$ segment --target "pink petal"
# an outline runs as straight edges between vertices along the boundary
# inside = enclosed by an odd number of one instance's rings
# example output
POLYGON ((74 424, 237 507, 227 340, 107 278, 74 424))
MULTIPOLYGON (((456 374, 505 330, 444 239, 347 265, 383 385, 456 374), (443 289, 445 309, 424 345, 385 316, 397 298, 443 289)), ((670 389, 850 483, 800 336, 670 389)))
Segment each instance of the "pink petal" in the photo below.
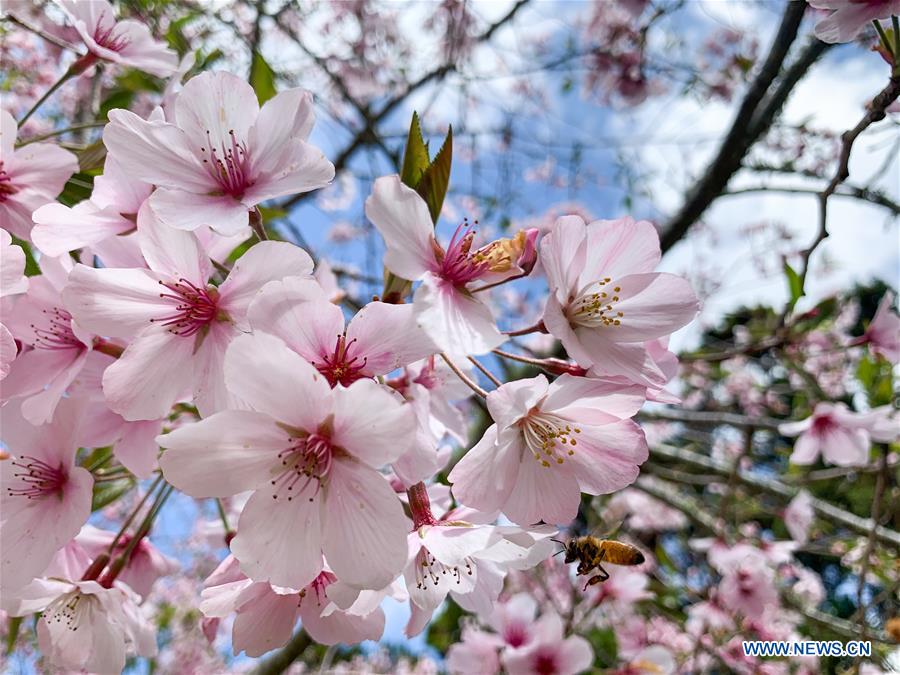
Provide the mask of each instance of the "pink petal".
POLYGON ((166 416, 175 402, 189 396, 192 386, 192 362, 195 338, 176 335, 161 327, 151 326, 136 336, 116 362, 109 366, 103 375, 103 388, 109 407, 127 420, 155 420, 166 416))
POLYGON ((869 463, 870 436, 864 429, 852 429, 840 427, 827 432, 821 442, 821 450, 824 460, 839 466, 863 466, 869 463))
POLYGON ((226 497, 269 484, 272 469, 280 464, 277 454, 290 445, 289 434, 278 426, 270 417, 261 413, 248 411, 226 411, 156 437, 157 443, 166 449, 160 459, 160 464, 167 481, 194 497, 226 497))
POLYGON ((581 491, 574 474, 564 468, 553 465, 547 468, 527 454, 521 463, 514 488, 510 493, 502 510, 513 522, 525 526, 542 521, 553 524, 569 523, 577 514, 581 491))
POLYGON ((628 420, 600 426, 580 424, 581 433, 576 435, 577 446, 573 446, 574 454, 565 459, 572 467, 582 491, 591 494, 608 494, 632 484, 639 474, 639 467, 649 456, 648 447, 641 428, 633 421, 628 420))
POLYGON ((291 637, 298 613, 298 601, 296 595, 280 595, 274 592, 268 583, 256 583, 242 592, 241 604, 233 625, 233 650, 235 654, 243 651, 249 656, 256 657, 285 644, 291 637))
POLYGON ((505 573, 498 565, 478 558, 473 565, 474 584, 467 588, 461 584, 450 589, 453 600, 465 610, 481 616, 487 616, 495 606, 499 595, 503 588, 505 573))
POLYGON ((511 435, 505 435, 498 444, 497 439, 497 426, 493 425, 486 430, 480 441, 463 456, 450 473, 448 478, 452 485, 453 494, 457 500, 468 506, 485 511, 501 510, 516 482, 519 469, 522 446, 518 431, 511 435))
POLYGON ((605 424, 620 419, 627 419, 634 416, 645 403, 644 388, 640 386, 629 386, 614 382, 563 374, 550 385, 548 395, 541 405, 542 410, 559 413, 568 419, 591 424, 605 424))
POLYGON ((314 264, 308 253, 303 249, 288 242, 263 241, 253 246, 235 262, 227 278, 219 287, 220 305, 228 314, 231 319, 242 326, 246 326, 246 319, 249 306, 252 300, 258 295, 265 284, 288 277, 308 277, 312 275, 314 264))
MULTIPOLYGON (((64 365, 63 369, 54 377, 46 382, 46 388, 23 401, 21 410, 23 417, 33 424, 40 425, 49 422, 54 415, 58 404, 69 387, 82 369, 89 352, 85 350, 71 350, 60 350, 64 353, 54 365, 64 365)), ((25 359, 24 355, 16 360, 15 366, 25 368, 29 365, 33 365, 34 361, 25 359)))
POLYGON ((152 421, 125 422, 123 432, 114 446, 113 451, 117 460, 140 479, 150 478, 157 467, 158 446, 155 439, 162 431, 162 420, 150 420, 152 421))
POLYGON ((589 371, 590 377, 623 377, 636 384, 649 387, 663 387, 667 381, 666 376, 659 369, 642 343, 619 343, 610 341, 609 334, 585 328, 578 328, 576 334, 580 343, 591 356, 593 363, 589 371))
POLYGON ((523 417, 547 395, 548 383, 546 376, 540 374, 532 378, 515 380, 505 384, 488 394, 486 402, 492 419, 502 428, 509 427, 523 417))
POLYGON ((339 308, 327 302, 315 280, 298 277, 290 277, 280 281, 268 282, 251 303, 248 313, 249 321, 253 328, 279 337, 292 349, 312 363, 321 362, 322 355, 333 352, 337 335, 344 333, 344 317, 339 308))
POLYGON ((63 303, 81 326, 97 334, 109 337, 130 337, 152 325, 151 320, 164 317, 172 313, 172 305, 159 297, 161 288, 158 278, 146 269, 95 269, 79 264, 70 273, 68 286, 62 291, 63 303))
POLYGON ((123 217, 114 209, 107 210, 98 208, 89 201, 70 208, 58 203, 47 204, 36 210, 32 216, 36 226, 32 229, 31 238, 34 243, 45 255, 56 257, 86 246, 91 246, 109 237, 124 233, 134 228, 134 223, 123 217))
POLYGON ((577 216, 564 216, 557 220, 551 232, 543 238, 540 246, 542 263, 551 291, 563 302, 578 291, 578 280, 580 271, 584 268, 586 257, 585 247, 587 228, 583 220, 577 216))
POLYGON ((325 511, 325 531, 329 533, 324 539, 324 552, 329 565, 337 576, 348 585, 374 589, 383 588, 399 575, 405 564, 407 555, 406 536, 410 525, 397 496, 385 478, 375 470, 352 460, 338 460, 333 463, 327 489, 325 511))
POLYGON ((795 442, 793 452, 790 458, 791 463, 799 465, 809 465, 814 463, 820 454, 820 443, 818 437, 813 433, 809 431, 800 435, 795 442))
POLYGON ((216 183, 193 154, 191 143, 185 132, 174 125, 159 121, 146 121, 128 110, 114 109, 109 112, 110 123, 104 127, 103 140, 109 152, 127 174, 148 183, 160 186, 184 189, 203 193, 217 188, 216 183))
POLYGON ((20 246, 12 245, 12 239, 7 231, 0 229, 0 297, 9 296, 24 293, 28 287, 28 281, 24 274, 26 260, 24 252, 20 246))
POLYGON ((592 222, 587 228, 586 257, 585 266, 579 277, 579 286, 582 287, 594 281, 608 277, 615 279, 632 274, 653 272, 661 257, 658 232, 649 221, 636 221, 628 216, 615 220, 604 220, 592 222))
POLYGON ((13 363, 17 355, 17 348, 14 337, 4 325, 0 322, 0 380, 5 379, 9 373, 13 363))
POLYGON ((5 169, 12 180, 13 185, 25 186, 48 197, 50 201, 61 192, 66 182, 78 169, 77 159, 74 154, 54 144, 46 143, 34 143, 17 149, 10 158, 4 157, 5 169))
POLYGON ((612 282, 620 289, 616 294, 622 299, 613 305, 613 309, 624 314, 621 318, 621 325, 599 327, 610 339, 619 342, 631 342, 651 340, 671 333, 693 320, 699 310, 699 303, 688 281, 675 275, 663 273, 627 275, 612 282))
POLYGON ((480 299, 429 273, 424 276, 422 283, 415 292, 413 305, 418 323, 440 350, 455 355, 477 355, 487 353, 505 342, 507 338, 499 332, 490 309, 480 299))
POLYGON ((0 108, 0 150, 5 158, 11 156, 15 149, 15 143, 17 135, 17 124, 15 118, 6 110, 0 108))
POLYGON ((255 176, 255 183, 243 194, 242 201, 249 206, 283 195, 301 193, 326 186, 333 180, 335 173, 334 166, 319 149, 299 139, 292 139, 282 146, 278 155, 267 157, 265 171, 255 176))
POLYGON ((93 481, 92 475, 84 468, 70 466, 67 480, 62 497, 51 496, 33 500, 25 497, 6 494, 8 487, 19 487, 18 481, 13 481, 12 476, 18 469, 9 461, 2 461, 0 465, 0 475, 3 487, 0 497, 2 501, 2 526, 0 530, 0 581, 6 592, 22 586, 39 574, 46 568, 54 554, 76 535, 90 515, 93 481))
POLYGON ((365 208, 366 215, 379 231, 384 239, 387 250, 384 257, 384 266, 400 277, 412 280, 417 279, 437 265, 433 250, 434 227, 426 203, 415 191, 401 183, 398 175, 380 177, 374 182, 372 195, 366 199, 365 208))
POLYGON ((312 129, 315 121, 312 93, 300 88, 293 88, 278 93, 263 104, 255 123, 250 132, 250 146, 252 150, 253 166, 263 172, 268 169, 267 159, 278 153, 285 143, 294 138, 306 141, 312 129))
POLYGON ((137 215, 138 240, 144 259, 153 271, 174 279, 184 278, 199 287, 204 287, 212 271, 208 258, 194 235, 174 228, 160 222, 146 201, 137 215))
POLYGON ((151 184, 134 178, 125 172, 117 160, 108 154, 104 162, 103 173, 94 179, 94 185, 90 201, 101 209, 109 208, 123 214, 136 214, 145 200, 149 197, 153 188, 151 184))
POLYGON ((393 461, 409 450, 415 438, 416 421, 412 408, 381 385, 371 380, 358 380, 348 388, 338 387, 333 390, 333 420, 332 443, 340 447, 360 461, 377 468, 393 461))
POLYGON ((370 302, 357 313, 347 327, 347 342, 354 339, 358 341, 353 354, 366 359, 365 373, 373 375, 385 375, 398 368, 412 363, 435 353, 437 349, 425 333, 417 326, 412 305, 397 305, 378 302, 370 302))
POLYGON ((542 320, 547 330, 555 337, 561 341, 569 357, 575 360, 581 367, 589 368, 594 361, 594 355, 581 341, 565 315, 563 308, 554 294, 550 294, 547 299, 542 320))
POLYGON ((225 379, 229 390, 254 409, 267 414, 281 422, 296 426, 307 431, 315 431, 332 410, 331 389, 323 376, 312 366, 291 350, 279 338, 260 332, 238 336, 232 343, 227 352, 225 362, 225 379))
POLYGON ((174 115, 178 127, 183 130, 195 152, 200 154, 200 148, 205 148, 207 157, 212 149, 223 154, 232 147, 232 134, 237 143, 246 143, 249 133, 259 113, 259 105, 255 92, 245 80, 225 71, 207 71, 190 79, 184 86, 175 103, 174 115))
POLYGON ((320 614, 318 606, 313 602, 313 597, 307 597, 301 604, 301 614, 302 626, 316 642, 324 645, 347 644, 354 644, 367 640, 379 640, 384 632, 385 620, 385 613, 379 608, 364 616, 359 616, 339 611, 335 611, 325 616, 320 614))
MULTIPOLYGON (((318 485, 317 481, 308 481, 290 502, 282 496, 274 500, 270 489, 263 489, 255 491, 245 506, 239 521, 237 534, 230 544, 232 552, 241 564, 241 569, 252 579, 290 588, 304 588, 322 571, 322 499, 314 496, 318 485)), ((337 530, 327 538, 337 538, 345 535, 337 530)))
POLYGON ((418 532, 413 535, 421 538, 422 543, 437 560, 449 566, 464 565, 464 560, 481 551, 485 550, 494 539, 499 539, 493 532, 493 528, 486 526, 438 526, 426 527, 423 538, 418 532))
POLYGON ((157 188, 148 201, 154 213, 160 221, 171 227, 182 230, 194 230, 202 226, 209 226, 221 234, 228 236, 237 234, 247 228, 249 222, 248 207, 240 201, 228 195, 207 194, 203 192, 194 192, 168 187, 157 188))
POLYGON ((194 402, 203 418, 225 409, 235 410, 247 408, 240 398, 229 391, 226 384, 223 366, 227 350, 234 338, 241 334, 239 330, 229 322, 215 322, 209 325, 208 330, 195 344, 193 362, 193 394, 194 402))

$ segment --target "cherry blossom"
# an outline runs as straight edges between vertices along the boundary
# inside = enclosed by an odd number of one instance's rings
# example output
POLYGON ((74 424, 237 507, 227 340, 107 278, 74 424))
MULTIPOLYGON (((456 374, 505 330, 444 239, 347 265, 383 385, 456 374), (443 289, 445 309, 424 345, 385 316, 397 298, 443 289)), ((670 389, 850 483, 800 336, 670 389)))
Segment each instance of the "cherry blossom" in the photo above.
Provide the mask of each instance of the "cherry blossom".
POLYGON ((500 662, 498 649, 503 646, 502 640, 495 635, 478 629, 470 625, 463 625, 461 632, 461 641, 451 645, 448 650, 446 660, 448 672, 455 674, 464 675, 475 672, 491 675, 500 671, 500 662))
POLYGON ((417 322, 440 349, 453 354, 484 354, 506 341, 496 327, 490 308, 472 292, 480 289, 469 287, 473 282, 482 281, 482 286, 493 284, 504 278, 520 275, 534 263, 534 240, 537 232, 519 234, 513 239, 496 241, 473 251, 474 229, 466 224, 460 225, 445 250, 437 243, 431 218, 426 203, 415 191, 401 183, 398 175, 377 178, 365 206, 366 214, 386 241, 385 267, 402 278, 422 281, 414 295, 413 304, 417 322))
POLYGON ((77 157, 70 152, 50 143, 30 143, 16 150, 17 125, 11 114, 0 108, 0 181, 0 218, 3 228, 21 239, 28 239, 32 226, 32 214, 35 209, 55 199, 71 176, 78 170, 77 157))
POLYGON ((814 511, 812 505, 812 496, 807 490, 801 489, 788 505, 784 512, 784 523, 792 539, 802 544, 807 542, 809 535, 809 529, 814 519, 814 511))
MULTIPOLYGON (((306 632, 320 644, 351 644, 380 638, 384 628, 385 617, 382 609, 365 597, 359 599, 346 611, 340 609, 328 599, 328 590, 336 581, 334 574, 324 570, 306 587, 298 590, 273 586, 264 582, 254 582, 242 573, 238 561, 229 555, 206 580, 200 608, 208 618, 219 619, 235 613, 232 644, 235 654, 244 651, 249 656, 258 656, 287 642, 299 617, 306 632)), ((380 594, 365 592, 380 599, 380 594)))
POLYGON ((648 451, 643 432, 630 418, 644 403, 643 388, 615 385, 592 379, 563 375, 550 384, 542 374, 534 378, 508 382, 487 396, 487 406, 495 423, 453 469, 448 477, 453 486, 453 494, 465 505, 485 511, 501 510, 514 522, 526 525, 542 520, 548 523, 565 523, 575 518, 582 491, 592 494, 606 494, 627 486, 637 478, 640 464, 648 458, 648 451))
POLYGON ((143 23, 132 20, 115 21, 113 7, 105 0, 57 0, 57 4, 61 7, 84 43, 92 57, 124 66, 137 68, 161 77, 166 77, 174 72, 178 63, 177 54, 163 43, 154 40, 148 27, 143 23))
POLYGON ((156 221, 146 203, 138 214, 138 239, 149 269, 95 269, 80 264, 75 267, 62 297, 79 324, 105 336, 132 339, 123 354, 104 374, 103 386, 110 408, 128 420, 153 420, 164 416, 175 401, 193 394, 201 414, 209 414, 236 402, 225 388, 221 365, 227 345, 243 330, 248 330, 247 312, 254 295, 269 281, 293 275, 311 275, 313 264, 305 250, 285 242, 261 242, 248 250, 218 287, 208 283, 214 269, 194 234, 167 227, 156 221))
POLYGON ((22 417, 17 404, 11 403, 0 409, 4 443, 14 458, 0 462, 0 551, 0 582, 5 594, 26 584, 47 567, 56 552, 77 534, 91 513, 93 479, 88 470, 75 466, 76 438, 79 427, 85 422, 81 400, 65 399, 58 405, 53 420, 42 426, 34 427, 22 417))
POLYGON ((157 438, 166 450, 160 462, 168 481, 195 497, 230 496, 246 490, 255 490, 244 508, 231 549, 249 578, 291 588, 304 588, 323 570, 323 551, 331 569, 343 582, 360 587, 382 588, 398 575, 406 560, 407 520, 393 491, 376 469, 406 452, 415 428, 413 413, 372 380, 359 380, 347 388, 331 389, 325 377, 275 337, 261 333, 237 337, 225 356, 225 377, 228 388, 252 408, 248 411, 225 411, 157 438))
POLYGON ((870 435, 864 427, 865 420, 841 403, 833 404, 825 402, 816 405, 812 415, 804 420, 779 425, 779 432, 786 436, 797 436, 790 462, 800 465, 814 464, 820 454, 826 462, 840 466, 857 466, 867 464, 869 459, 870 435))
POLYGON ((511 675, 538 675, 551 672, 556 675, 574 675, 588 668, 593 660, 593 652, 587 640, 575 634, 564 638, 562 621, 557 614, 546 614, 537 621, 534 627, 535 636, 533 640, 523 647, 506 651, 502 657, 502 663, 506 671, 511 675))
POLYGON ((343 314, 340 308, 324 299, 310 301, 308 284, 297 284, 297 279, 268 283, 254 301, 249 311, 249 319, 253 328, 277 336, 324 375, 332 386, 339 384, 347 386, 360 379, 383 375, 433 354, 437 350, 427 336, 415 323, 412 306, 372 302, 364 306, 345 327, 343 314))
POLYGON ((250 211, 263 201, 282 195, 308 191, 327 185, 334 177, 334 167, 318 150, 306 142, 313 125, 312 96, 300 89, 283 91, 259 107, 255 93, 247 82, 226 72, 199 74, 186 84, 175 101, 173 122, 144 120, 130 111, 119 109, 109 111, 110 122, 104 130, 103 139, 109 152, 130 175, 158 186, 149 200, 153 210, 162 222, 173 227, 190 231, 207 224, 226 236, 248 227, 250 211))
POLYGON ((865 334, 865 339, 874 353, 883 357, 893 364, 900 362, 900 317, 892 309, 894 298, 894 294, 889 292, 884 295, 879 303, 876 313, 868 327, 865 334))
POLYGON ((745 558, 726 571, 718 587, 718 596, 723 606, 746 617, 759 618, 772 608, 778 606, 778 594, 774 584, 774 574, 770 567, 757 559, 745 558))
POLYGON ((658 234, 650 223, 626 218, 610 221, 596 221, 587 225, 577 216, 561 217, 541 244, 541 256, 550 289, 543 320, 547 329, 562 342, 570 356, 594 375, 619 376, 659 389, 669 379, 643 343, 668 335, 688 323, 698 312, 698 303, 688 281, 671 274, 653 272, 660 259, 658 234))
MULTIPOLYGON (((12 238, 6 230, 0 229, 0 299, 26 292, 28 288, 28 279, 24 276, 25 262, 25 255, 23 249, 19 246, 12 244, 12 238)), ((4 324, 0 323, 0 380, 5 379, 17 354, 17 349, 14 338, 4 324)))
POLYGON ((860 32, 863 28, 874 20, 887 18, 894 14, 900 14, 900 0, 809 0, 809 5, 814 8, 824 10, 834 10, 826 17, 817 22, 815 28, 816 37, 825 42, 832 43, 839 43, 852 41, 860 32))

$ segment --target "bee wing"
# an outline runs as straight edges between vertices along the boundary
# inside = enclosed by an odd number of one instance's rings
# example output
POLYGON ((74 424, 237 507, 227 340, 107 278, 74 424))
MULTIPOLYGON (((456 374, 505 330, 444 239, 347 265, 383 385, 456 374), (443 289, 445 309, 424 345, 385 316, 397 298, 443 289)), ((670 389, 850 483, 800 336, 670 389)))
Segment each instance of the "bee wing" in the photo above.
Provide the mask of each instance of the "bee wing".
POLYGON ((606 523, 599 525, 592 530, 591 535, 600 539, 606 540, 611 539, 615 539, 625 522, 624 519, 619 521, 610 528, 606 527, 606 523))

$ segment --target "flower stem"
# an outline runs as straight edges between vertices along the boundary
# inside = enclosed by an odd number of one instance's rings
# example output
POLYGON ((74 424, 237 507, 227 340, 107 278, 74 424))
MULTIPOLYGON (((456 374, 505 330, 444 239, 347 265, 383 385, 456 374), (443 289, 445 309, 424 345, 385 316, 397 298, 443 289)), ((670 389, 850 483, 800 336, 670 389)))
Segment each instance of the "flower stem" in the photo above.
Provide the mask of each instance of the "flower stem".
POLYGON ((437 522, 433 515, 430 506, 430 499, 428 495, 426 486, 422 481, 407 489, 407 494, 415 530, 424 525, 432 525, 437 522))
POLYGON ((488 392, 482 388, 474 381, 464 373, 460 369, 445 353, 441 352, 440 355, 451 369, 465 384, 477 394, 483 398, 487 398, 488 392))
POLYGON ((266 241, 268 238, 263 221, 261 212, 258 206, 249 211, 249 225, 260 241, 266 241))
POLYGON ((163 477, 160 473, 142 498, 123 523, 120 529, 111 543, 107 550, 111 555, 126 530, 142 508, 149 497, 156 489, 163 477))
POLYGON ((578 376, 582 376, 588 371, 576 364, 569 363, 560 359, 554 358, 534 358, 497 349, 493 349, 493 353, 504 358, 535 366, 554 374, 569 374, 578 376))
POLYGON ((546 333, 547 331, 543 321, 539 321, 539 322, 531 326, 514 331, 504 331, 503 334, 510 337, 514 337, 539 332, 546 333))
POLYGON ((503 383, 485 366, 475 358, 471 356, 467 356, 468 360, 476 366, 495 386, 500 387, 503 383))
POLYGON ((175 488, 165 483, 157 493, 153 504, 130 541, 121 555, 115 558, 107 571, 100 580, 100 584, 109 589, 118 575, 128 563, 133 552, 141 541, 146 537, 150 530, 154 521, 165 502, 175 488))
POLYGON ((18 122, 17 125, 20 129, 28 119, 39 109, 42 104, 48 100, 50 96, 66 82, 81 71, 75 68, 75 64, 69 68, 63 74, 35 103, 24 115, 18 122))

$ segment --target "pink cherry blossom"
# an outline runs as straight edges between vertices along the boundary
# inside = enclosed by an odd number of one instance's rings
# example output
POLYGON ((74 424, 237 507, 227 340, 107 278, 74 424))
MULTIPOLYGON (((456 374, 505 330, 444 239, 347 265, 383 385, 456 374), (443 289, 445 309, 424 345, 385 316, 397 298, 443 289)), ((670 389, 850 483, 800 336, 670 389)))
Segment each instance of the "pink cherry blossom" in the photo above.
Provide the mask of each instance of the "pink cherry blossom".
POLYGON ((166 77, 174 72, 178 63, 178 54, 161 42, 154 40, 147 25, 133 20, 115 21, 113 7, 105 0, 57 0, 57 4, 61 7, 93 57, 123 66, 136 68, 161 77, 166 77))
MULTIPOLYGON (((336 576, 324 570, 305 588, 298 590, 273 586, 264 582, 254 582, 242 573, 238 561, 232 556, 227 556, 206 581, 200 609, 208 618, 219 619, 234 613, 232 647, 236 654, 243 651, 249 656, 258 656, 283 645, 290 639, 297 619, 301 620, 303 628, 319 644, 354 644, 368 639, 377 640, 382 636, 385 620, 383 610, 364 599, 358 601, 345 612, 329 601, 328 590, 336 581, 336 576)), ((376 595, 366 590, 366 594, 376 595)))
POLYGON ((595 587, 590 597, 595 604, 603 606, 606 610, 619 611, 627 611, 636 603, 653 597, 653 593, 648 590, 649 578, 644 571, 628 568, 610 566, 608 570, 609 579, 595 587))
POLYGON ((542 320, 548 331, 560 340, 570 356, 594 375, 621 376, 660 390, 670 377, 657 361, 661 355, 655 351, 651 355, 644 343, 668 335, 692 320, 698 311, 698 301, 686 279, 670 274, 653 272, 660 259, 659 238, 651 223, 627 218, 610 221, 596 221, 588 225, 578 216, 567 216, 560 218, 541 244, 541 257, 551 291, 542 320))
POLYGON ((417 322, 441 350, 455 354, 484 354, 503 343, 506 339, 497 329, 490 309, 472 290, 469 285, 479 280, 485 286, 511 276, 519 276, 534 263, 534 241, 537 233, 521 233, 515 239, 499 240, 473 251, 474 230, 465 224, 458 227, 446 250, 437 243, 431 218, 426 203, 415 191, 401 183, 398 175, 377 178, 365 206, 366 215, 385 239, 386 251, 383 263, 388 270, 405 279, 423 281, 414 293, 413 304, 417 322))
POLYGON ((197 406, 203 416, 237 403, 225 388, 221 365, 227 345, 243 330, 248 330, 247 312, 254 295, 269 281, 293 275, 311 275, 313 264, 306 251, 286 242, 259 242, 242 256, 219 287, 209 283, 213 268, 194 234, 170 228, 156 221, 146 203, 138 214, 138 239, 149 269, 96 269, 77 264, 62 297, 78 323, 101 335, 132 339, 124 353, 104 374, 103 386, 110 408, 128 420, 153 420, 165 416, 173 403, 192 393, 197 406))
POLYGON ((52 421, 40 427, 33 426, 23 418, 16 403, 10 403, 0 409, 3 442, 13 456, 10 460, 0 461, 0 581, 4 594, 22 587, 46 568, 57 551, 76 535, 91 513, 93 479, 88 470, 75 466, 76 438, 79 428, 84 422, 82 402, 75 399, 65 399, 58 405, 52 421))
POLYGON ((786 508, 784 512, 784 523, 792 539, 802 544, 807 542, 809 534, 809 529, 814 519, 814 511, 812 505, 812 495, 806 490, 802 488, 791 501, 786 508))
MULTIPOLYGON (((23 249, 19 246, 12 244, 12 238, 6 230, 0 229, 0 298, 21 294, 28 290, 28 279, 24 275, 26 259, 23 249)), ((17 354, 17 347, 13 336, 4 324, 0 323, 0 380, 5 379, 17 354)))
POLYGON ((661 532, 684 529, 688 524, 688 519, 682 512, 672 508, 638 490, 629 488, 616 493, 608 502, 603 513, 605 520, 613 523, 627 520, 629 529, 641 532, 661 532))
POLYGON ((501 640, 501 644, 514 649, 526 646, 536 638, 535 621, 537 614, 537 603, 530 594, 520 593, 511 597, 503 603, 496 605, 488 618, 488 623, 497 633, 501 640))
POLYGON ((811 416, 803 421, 784 423, 779 426, 779 432, 786 436, 798 436, 790 459, 792 463, 800 465, 813 464, 821 454, 824 461, 840 466, 860 466, 868 463, 871 437, 865 427, 865 420, 841 403, 832 404, 823 402, 817 404, 811 416))
POLYGON ((34 226, 31 237, 36 246, 46 255, 56 257, 80 248, 92 246, 107 239, 135 229, 135 220, 140 207, 152 191, 152 185, 130 177, 112 156, 106 156, 103 174, 96 177, 90 200, 84 201, 71 208, 59 203, 46 204, 33 213, 34 226))
POLYGON ((231 549, 249 578, 291 588, 303 588, 323 570, 323 551, 331 569, 344 582, 362 588, 382 588, 397 576, 405 563, 408 521, 392 488, 376 469, 392 461, 408 449, 416 425, 412 412, 373 380, 359 380, 347 388, 331 388, 323 376, 276 337, 261 333, 236 338, 224 358, 227 387, 253 409, 249 411, 225 411, 157 438, 165 449, 160 461, 165 476, 173 485, 196 497, 230 496, 246 490, 254 490, 242 513, 231 549))
POLYGON ((332 386, 339 384, 346 386, 357 380, 382 375, 433 354, 437 349, 415 322, 412 306, 372 302, 366 305, 356 314, 345 328, 344 317, 340 308, 324 299, 309 301, 309 291, 292 280, 268 283, 249 308, 249 320, 254 329, 275 335, 322 373, 332 386))
POLYGON ((21 239, 28 239, 32 228, 32 214, 35 209, 55 199, 71 176, 79 169, 76 155, 51 143, 32 143, 16 149, 17 126, 14 118, 6 110, 0 109, 0 219, 4 228, 21 239))
POLYGON ((478 629, 471 625, 463 625, 461 633, 461 641, 450 646, 446 655, 446 661, 448 672, 457 675, 467 675, 478 672, 482 675, 492 675, 500 671, 501 666, 498 651, 503 645, 502 640, 495 635, 478 629))
POLYGON ((103 139, 109 152, 130 175, 158 186, 149 201, 158 218, 171 227, 190 231, 206 224, 229 236, 248 226, 250 210, 263 201, 284 195, 306 192, 327 185, 334 177, 334 167, 319 150, 306 142, 313 125, 312 98, 306 91, 293 89, 279 93, 260 108, 254 91, 245 80, 224 72, 206 72, 192 78, 178 95, 174 108, 173 122, 147 121, 127 110, 116 109, 109 112, 110 123, 105 127, 103 139))
POLYGON ((887 18, 894 14, 900 14, 900 0, 809 0, 809 5, 814 8, 834 11, 815 25, 815 36, 826 43, 840 43, 852 41, 862 29, 874 20, 887 18))
POLYGON ((557 614, 544 614, 535 625, 535 638, 524 647, 507 650, 502 657, 503 666, 509 675, 574 675, 589 668, 593 660, 593 652, 586 638, 574 635, 564 638, 562 621, 557 614))
POLYGON ((61 285, 65 283, 65 275, 72 265, 71 259, 67 257, 56 260, 41 258, 41 267, 44 274, 30 278, 28 292, 16 302, 15 311, 8 320, 8 328, 19 341, 32 348, 19 355, 11 365, 10 373, 4 382, 2 400, 22 398, 21 413, 31 424, 43 424, 52 418, 57 405, 92 356, 110 362, 109 357, 92 353, 93 335, 83 330, 73 321, 60 295, 61 285))
MULTIPOLYGON (((142 598, 147 598, 154 584, 159 578, 173 574, 179 570, 180 566, 177 561, 163 554, 145 537, 141 539, 133 549, 125 566, 115 579, 125 584, 142 598)), ((131 535, 126 533, 119 538, 114 548, 110 550, 109 547, 113 542, 117 533, 85 525, 75 539, 78 543, 91 558, 95 558, 102 553, 109 553, 112 559, 123 553, 131 541, 131 535)))
POLYGON ((880 355, 893 364, 900 362, 900 317, 892 309, 894 298, 894 294, 889 292, 884 295, 879 303, 876 313, 868 327, 865 334, 865 339, 873 353, 880 355))
POLYGON ((732 611, 750 618, 757 618, 762 616, 769 610, 777 606, 779 601, 778 592, 774 584, 774 575, 772 569, 757 559, 747 557, 725 573, 718 587, 718 597, 723 606, 732 611))
POLYGON ((38 640, 41 651, 55 668, 80 672, 87 671, 103 675, 123 672, 128 653, 151 658, 157 654, 157 647, 153 625, 143 616, 139 597, 123 583, 107 588, 92 580, 84 581, 74 573, 62 576, 57 572, 34 581, 19 594, 18 615, 23 616, 36 612, 42 613, 37 625, 38 640))
POLYGON ((577 513, 581 492, 607 495, 634 482, 649 453, 643 433, 636 423, 628 419, 639 410, 644 401, 642 386, 625 387, 592 379, 563 375, 550 384, 543 375, 504 384, 487 396, 487 407, 495 422, 476 445, 454 467, 449 476, 456 498, 468 506, 485 511, 501 510, 514 522, 525 525, 538 522, 563 523, 571 521, 577 513))

